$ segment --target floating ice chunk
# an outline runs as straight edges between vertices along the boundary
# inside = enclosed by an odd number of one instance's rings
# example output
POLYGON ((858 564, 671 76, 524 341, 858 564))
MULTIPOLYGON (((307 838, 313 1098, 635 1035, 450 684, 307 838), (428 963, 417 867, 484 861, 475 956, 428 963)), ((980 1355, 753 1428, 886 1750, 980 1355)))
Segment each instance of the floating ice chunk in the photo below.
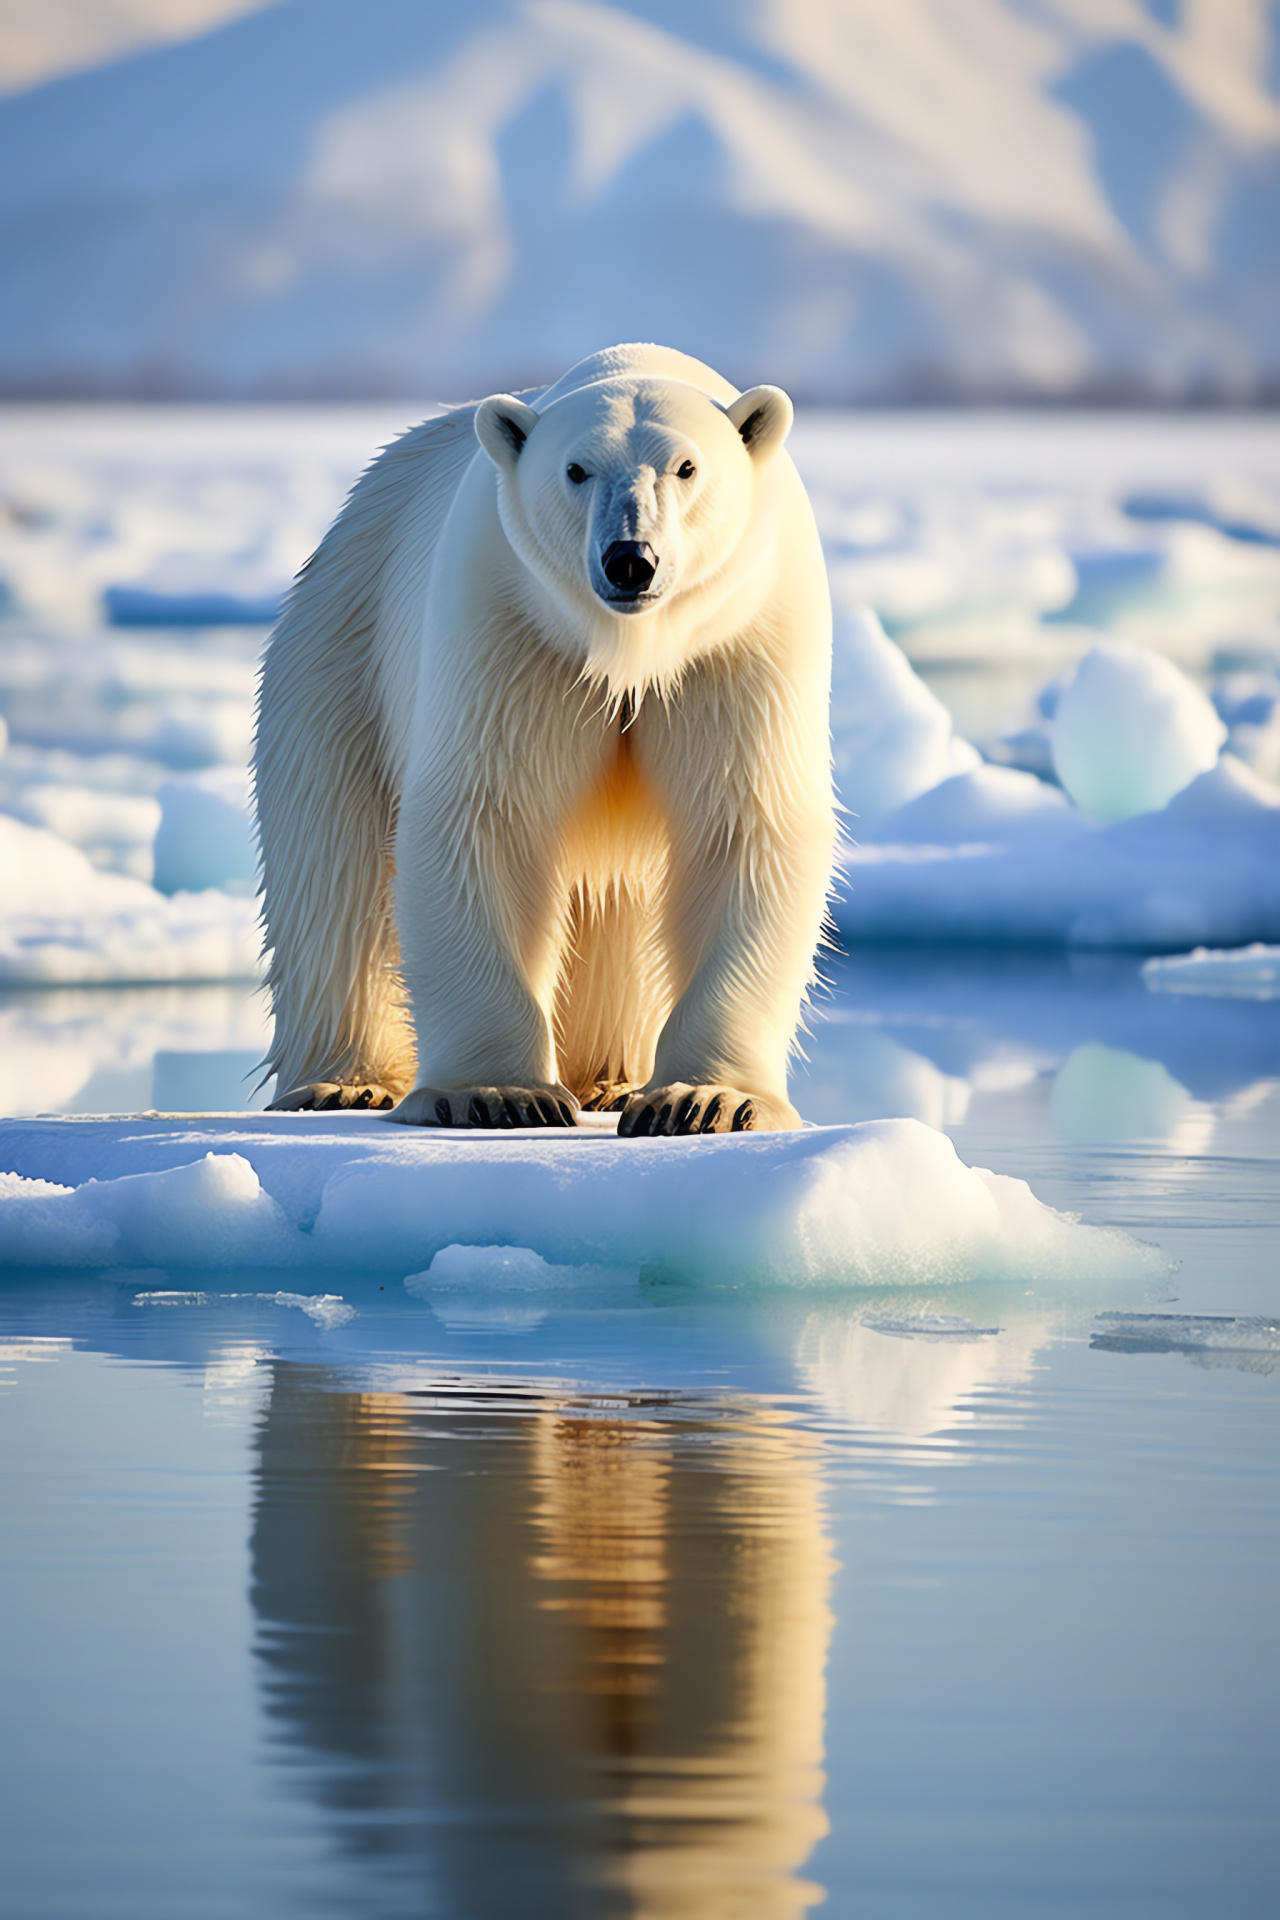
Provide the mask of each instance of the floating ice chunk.
POLYGON ((158 793, 160 816, 154 840, 154 885, 161 893, 196 892, 211 888, 249 888, 256 875, 256 863, 249 775, 233 767, 216 767, 188 777, 164 782, 158 793))
POLYGON ((970 1340, 995 1336, 1001 1330, 997 1327, 982 1327, 962 1315, 921 1313, 913 1315, 876 1314, 864 1316, 862 1324, 874 1332, 898 1338, 953 1339, 970 1340))
POLYGON ((1097 1316, 1090 1345, 1101 1350, 1144 1353, 1183 1352, 1211 1362, 1216 1355, 1245 1370, 1272 1372, 1280 1370, 1280 1320, 1271 1317, 1105 1312, 1097 1316))
POLYGON ((406 1276, 405 1287, 413 1296, 430 1299, 448 1290, 499 1289, 505 1292, 541 1292, 569 1286, 632 1283, 638 1278, 638 1268, 622 1269, 597 1265, 552 1265, 530 1248, 517 1246, 452 1244, 436 1253, 427 1271, 406 1276))
POLYGON ((356 1310, 336 1294, 310 1295, 282 1291, 247 1294, 232 1292, 210 1292, 203 1290, 146 1290, 135 1295, 132 1304, 136 1307, 203 1307, 222 1302, 249 1300, 302 1311, 317 1324, 327 1329, 338 1328, 358 1316, 356 1310))
POLYGON ((1209 700, 1167 659, 1125 644, 1108 642, 1094 647, 1083 659, 1059 699, 1051 726, 1055 772, 1069 796, 1086 812, 1103 821, 1115 822, 1163 807, 1197 775, 1214 766, 1228 732, 1209 700))
POLYGON ((806 1087, 806 1113, 809 1118, 848 1122, 894 1118, 912 1118, 939 1129, 962 1123, 967 1113, 971 1090, 968 1080, 942 1071, 934 1062, 873 1025, 843 1030, 833 1072, 822 1072, 825 1049, 819 1052, 815 1075, 811 1070, 806 1087))
POLYGON ((299 1310, 324 1329, 331 1330, 346 1324, 357 1316, 357 1311, 338 1294, 309 1295, 280 1291, 273 1294, 262 1294, 257 1298, 270 1301, 277 1306, 299 1310))
POLYGON ((949 712, 916 675, 902 650, 887 637, 874 611, 859 607, 839 614, 836 621, 832 697, 832 725, 837 783, 841 798, 858 823, 874 820, 946 779, 981 764, 976 748, 954 735, 949 712))
POLYGON ((1146 960, 1141 970, 1143 979, 1149 990, 1258 999, 1280 998, 1280 947, 1256 942, 1241 948, 1215 951, 1201 946, 1190 953, 1146 960))
POLYGON ((429 1303, 441 1323, 451 1331, 478 1329, 515 1333, 532 1331, 546 1319, 546 1308, 530 1302, 530 1298, 569 1288, 634 1287, 639 1277, 639 1268, 613 1268, 595 1264, 553 1265, 529 1248, 514 1246, 472 1246, 456 1244, 440 1249, 425 1272, 407 1276, 404 1285, 411 1294, 429 1303))

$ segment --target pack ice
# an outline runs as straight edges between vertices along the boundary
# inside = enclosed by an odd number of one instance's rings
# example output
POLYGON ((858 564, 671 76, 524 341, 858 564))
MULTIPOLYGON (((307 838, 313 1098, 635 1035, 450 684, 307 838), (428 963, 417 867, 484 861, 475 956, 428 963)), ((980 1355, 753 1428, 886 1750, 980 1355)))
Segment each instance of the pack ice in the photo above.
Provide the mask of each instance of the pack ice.
MULTIPOLYGON (((628 1286, 642 1273, 715 1283, 796 1286, 934 1286, 977 1280, 1145 1279, 1168 1271, 1163 1255, 1120 1234, 1082 1224, 1041 1204, 1022 1181, 963 1165, 948 1137, 910 1119, 811 1129, 795 1133, 620 1141, 603 1129, 553 1135, 408 1132, 372 1114, 6 1120, 0 1128, 0 1263, 10 1268, 334 1270, 421 1274, 445 1248, 477 1248, 488 1279, 504 1271, 492 1248, 517 1248, 552 1268, 582 1270, 597 1285, 603 1267, 628 1286)), ((512 1285, 528 1286, 529 1257, 510 1264, 512 1285)))
MULTIPOLYGON (((1059 785, 1012 766, 980 763, 934 781, 916 780, 910 798, 885 810, 872 804, 851 827, 857 841, 847 849, 835 912, 840 930, 855 940, 1015 943, 1171 952, 1198 945, 1228 947, 1280 938, 1280 789, 1222 748, 1228 730, 1209 701, 1170 661, 1122 642, 1094 645, 1049 702, 1048 746, 1059 785)), ((867 645, 864 615, 856 645, 867 645)))

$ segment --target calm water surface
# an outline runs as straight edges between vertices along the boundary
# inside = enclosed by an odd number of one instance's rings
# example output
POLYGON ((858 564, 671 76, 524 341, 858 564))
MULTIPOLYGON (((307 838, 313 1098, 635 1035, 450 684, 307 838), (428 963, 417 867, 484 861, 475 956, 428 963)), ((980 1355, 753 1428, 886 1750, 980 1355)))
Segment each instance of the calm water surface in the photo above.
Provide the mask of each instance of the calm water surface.
MULTIPOLYGON (((0 1293, 0 1523, 5 1541, 0 1668, 4 1912, 92 1920, 302 1915, 787 1920, 813 1907, 880 1920, 980 1916, 1271 1916, 1277 1881, 1280 1334, 1280 1003, 1149 993, 1129 959, 883 953, 842 962, 796 1089, 802 1110, 819 1121, 908 1112, 949 1130, 965 1159, 1028 1177, 1043 1198, 1159 1242, 1182 1264, 1155 1296, 1007 1289, 841 1296, 639 1287, 633 1301, 528 1306, 478 1292, 422 1300, 351 1274, 342 1289, 358 1317, 329 1329, 268 1301, 135 1305, 155 1274, 16 1280, 0 1293)), ((178 1060, 171 995, 153 1062, 95 1035, 147 1030, 146 996, 104 995, 79 1014, 86 1072, 213 1087, 252 1043, 222 1009, 202 1070, 197 1016, 178 1060)), ((0 1008, 11 1036, 53 1017, 32 995, 0 1008)), ((249 1274, 208 1285, 253 1292, 249 1274)))

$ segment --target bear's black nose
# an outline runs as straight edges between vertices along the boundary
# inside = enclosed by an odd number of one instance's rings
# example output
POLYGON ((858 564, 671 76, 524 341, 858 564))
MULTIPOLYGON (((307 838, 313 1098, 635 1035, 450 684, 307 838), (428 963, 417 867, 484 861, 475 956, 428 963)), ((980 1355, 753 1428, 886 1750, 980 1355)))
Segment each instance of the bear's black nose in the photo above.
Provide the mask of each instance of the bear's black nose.
POLYGON ((651 583, 657 570, 658 558, 649 544, 632 541, 618 541, 611 544, 602 556, 602 569, 609 583, 622 595, 634 597, 646 591, 651 583))

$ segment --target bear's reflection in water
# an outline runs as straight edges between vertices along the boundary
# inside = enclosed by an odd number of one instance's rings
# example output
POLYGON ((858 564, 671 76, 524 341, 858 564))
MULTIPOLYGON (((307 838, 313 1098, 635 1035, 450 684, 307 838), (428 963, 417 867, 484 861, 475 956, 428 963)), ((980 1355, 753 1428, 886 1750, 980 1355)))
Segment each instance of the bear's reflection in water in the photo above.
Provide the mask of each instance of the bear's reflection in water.
POLYGON ((253 1569, 263 1676, 280 1758, 329 1817, 338 1849, 365 1889, 353 1910, 457 1916, 637 1916, 637 1920, 791 1920, 823 1896, 800 1872, 827 1825, 821 1802, 830 1553, 824 1532, 817 1443, 765 1403, 701 1409, 560 1401, 526 1390, 434 1386, 429 1393, 349 1393, 320 1371, 281 1366, 262 1422, 253 1569))

